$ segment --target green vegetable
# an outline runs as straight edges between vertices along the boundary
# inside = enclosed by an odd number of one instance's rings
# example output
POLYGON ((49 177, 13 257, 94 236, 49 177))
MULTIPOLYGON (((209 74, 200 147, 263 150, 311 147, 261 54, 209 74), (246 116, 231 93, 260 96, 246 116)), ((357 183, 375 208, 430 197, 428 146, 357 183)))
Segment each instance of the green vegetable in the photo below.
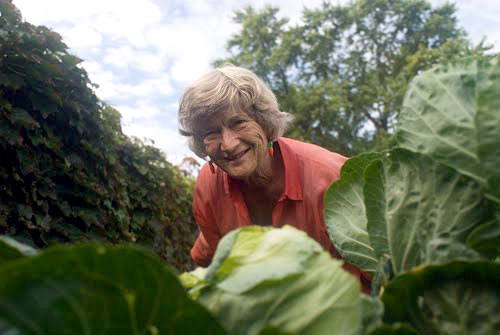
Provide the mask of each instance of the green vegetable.
POLYGON ((467 239, 467 245, 476 250, 484 254, 493 259, 496 257, 500 256, 500 224, 495 220, 490 221, 490 222, 483 224, 470 233, 467 239))
POLYGON ((450 238, 458 242, 464 242, 468 233, 483 220, 482 188, 474 181, 461 175, 454 170, 430 159, 426 156, 399 149, 394 149, 378 161, 373 162, 365 172, 364 194, 368 223, 367 225, 371 244, 379 258, 386 254, 391 257, 394 274, 411 270, 414 266, 425 263, 427 246, 433 239, 450 238))
POLYGON ((7 236, 0 236, 0 264, 7 262, 27 256, 31 256, 37 253, 36 249, 26 245, 22 244, 11 238, 7 236))
POLYGON ((41 335, 66 334, 196 334, 225 334, 223 330, 213 317, 199 305, 189 299, 172 270, 167 267, 155 256, 148 252, 129 247, 117 247, 102 245, 57 246, 43 251, 36 256, 21 258, 3 264, 0 268, 0 333, 5 334, 41 335))
POLYGON ((498 57, 491 61, 480 60, 469 58, 436 67, 417 76, 410 86, 405 98, 399 120, 396 136, 398 145, 411 151, 423 153, 438 161, 455 169, 462 174, 477 180, 488 189, 487 196, 500 205, 500 148, 498 144, 500 131, 500 96, 498 87, 500 80, 500 58, 498 57))
POLYGON ((347 160, 341 172, 341 178, 332 184, 325 197, 325 219, 332 242, 346 260, 374 274, 373 293, 380 292, 384 307, 383 324, 377 316, 379 310, 377 300, 363 305, 365 315, 362 332, 369 334, 495 334, 500 327, 500 320, 494 306, 500 306, 499 248, 500 224, 500 92, 500 58, 488 59, 466 59, 435 67, 415 78, 406 95, 395 138, 398 145, 385 152, 364 154, 347 160))
POLYGON ((399 276, 389 283, 385 289, 382 298, 386 310, 385 319, 389 322, 402 321, 411 322, 421 334, 469 334, 482 335, 496 334, 500 328, 500 315, 496 309, 500 306, 500 264, 486 261, 476 261, 474 262, 456 262, 440 265, 430 265, 416 268, 410 272, 399 276))
POLYGON ((381 157, 380 153, 367 153, 350 159, 345 162, 341 171, 341 178, 334 182, 327 191, 325 195, 325 208, 324 212, 325 222, 330 238, 338 251, 346 261, 357 266, 364 271, 374 273, 376 270, 379 260, 373 248, 370 243, 367 230, 367 225, 366 212, 363 192, 364 180, 364 172, 366 168, 372 161, 381 157))
POLYGON ((357 334, 361 323, 360 285, 357 280, 341 268, 341 262, 335 260, 315 241, 310 238, 303 232, 289 226, 279 229, 251 226, 232 231, 221 240, 212 263, 200 280, 205 282, 205 287, 193 289, 198 301, 214 314, 230 334, 349 334, 357 334))

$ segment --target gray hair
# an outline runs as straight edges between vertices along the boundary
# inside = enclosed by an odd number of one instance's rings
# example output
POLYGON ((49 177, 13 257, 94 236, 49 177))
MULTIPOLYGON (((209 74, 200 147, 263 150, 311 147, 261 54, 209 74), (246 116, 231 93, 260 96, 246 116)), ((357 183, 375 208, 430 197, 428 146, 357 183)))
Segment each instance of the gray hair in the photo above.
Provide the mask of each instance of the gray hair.
POLYGON ((205 120, 218 113, 233 109, 244 111, 262 127, 268 141, 274 141, 283 134, 293 118, 289 113, 280 111, 276 97, 263 81, 252 72, 243 68, 231 65, 223 65, 222 67, 212 70, 188 86, 181 98, 178 112, 179 130, 182 135, 189 137, 189 148, 197 155, 203 159, 206 155, 203 140, 198 134, 205 120))

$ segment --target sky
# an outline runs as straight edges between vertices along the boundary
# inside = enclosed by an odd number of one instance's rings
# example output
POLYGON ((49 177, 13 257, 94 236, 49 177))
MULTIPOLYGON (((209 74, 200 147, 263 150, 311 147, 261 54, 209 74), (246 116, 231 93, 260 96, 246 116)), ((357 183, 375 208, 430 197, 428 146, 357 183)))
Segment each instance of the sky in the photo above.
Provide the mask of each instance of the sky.
MULTIPOLYGON (((196 157, 189 150, 186 139, 179 134, 177 128, 177 112, 179 99, 187 85, 209 71, 213 60, 228 56, 224 45, 231 35, 239 31, 239 26, 232 22, 233 12, 249 4, 258 9, 269 3, 280 8, 280 16, 289 18, 291 24, 300 24, 301 9, 319 7, 323 0, 281 0, 271 1, 249 0, 45 0, 13 0, 14 4, 20 9, 25 20, 33 24, 47 26, 60 34, 72 53, 85 61, 81 64, 88 73, 91 81, 99 86, 96 92, 99 98, 114 106, 122 115, 122 128, 127 135, 152 140, 155 146, 165 152, 168 160, 178 165, 187 156, 196 157)), ((483 39, 494 45, 494 50, 500 52, 500 0, 455 0, 459 25, 464 28, 473 42, 477 43, 483 39)), ((429 0, 434 5, 444 4, 445 0, 429 0)), ((348 1, 336 0, 335 3, 348 1)))

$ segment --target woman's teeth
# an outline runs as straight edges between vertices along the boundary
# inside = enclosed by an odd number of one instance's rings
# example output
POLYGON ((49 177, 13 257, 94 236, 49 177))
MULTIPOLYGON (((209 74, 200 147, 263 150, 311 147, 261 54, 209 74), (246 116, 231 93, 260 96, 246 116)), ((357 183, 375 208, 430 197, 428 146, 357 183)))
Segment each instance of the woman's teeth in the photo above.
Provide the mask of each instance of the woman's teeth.
POLYGON ((230 161, 235 160, 240 158, 249 150, 247 149, 235 155, 231 156, 225 159, 230 161))

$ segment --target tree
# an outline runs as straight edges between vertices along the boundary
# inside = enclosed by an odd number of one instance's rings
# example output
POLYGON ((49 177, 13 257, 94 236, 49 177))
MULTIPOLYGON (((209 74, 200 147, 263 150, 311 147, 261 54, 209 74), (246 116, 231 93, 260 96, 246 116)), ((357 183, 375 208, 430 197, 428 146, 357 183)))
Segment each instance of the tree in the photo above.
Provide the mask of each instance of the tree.
POLYGON ((384 145, 392 132, 401 107, 402 99, 410 80, 421 71, 439 62, 470 54, 484 55, 488 47, 481 44, 474 49, 463 30, 458 27, 454 4, 447 4, 434 8, 426 0, 357 0, 345 5, 334 5, 325 1, 319 9, 304 9, 301 24, 289 25, 287 19, 278 19, 278 8, 266 7, 259 12, 250 7, 235 13, 234 21, 241 25, 241 30, 227 41, 227 49, 231 56, 215 63, 228 62, 249 68, 265 80, 278 97, 282 109, 295 115, 295 123, 286 135, 299 139, 312 142, 347 155, 352 155, 371 148, 384 145))
POLYGON ((0 0, 0 234, 7 234, 36 247, 45 247, 54 243, 82 241, 100 241, 128 243, 138 243, 149 246, 171 263, 182 269, 192 268, 189 250, 198 231, 191 212, 193 181, 166 160, 165 155, 156 148, 137 139, 129 138, 122 132, 119 112, 96 97, 91 83, 84 69, 77 65, 82 61, 69 53, 59 34, 41 26, 34 26, 22 20, 21 15, 10 0, 0 0))

